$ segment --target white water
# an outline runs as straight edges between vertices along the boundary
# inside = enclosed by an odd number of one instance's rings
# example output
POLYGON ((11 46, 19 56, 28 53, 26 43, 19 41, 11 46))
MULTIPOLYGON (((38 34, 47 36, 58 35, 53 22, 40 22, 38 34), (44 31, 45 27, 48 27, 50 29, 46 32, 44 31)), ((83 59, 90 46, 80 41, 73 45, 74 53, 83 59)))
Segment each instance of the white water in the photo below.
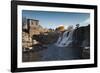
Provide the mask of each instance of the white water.
POLYGON ((72 38, 74 30, 69 30, 71 31, 66 31, 60 36, 59 37, 56 43, 55 44, 56 46, 61 47, 65 47, 69 46, 72 42, 73 41, 72 38))

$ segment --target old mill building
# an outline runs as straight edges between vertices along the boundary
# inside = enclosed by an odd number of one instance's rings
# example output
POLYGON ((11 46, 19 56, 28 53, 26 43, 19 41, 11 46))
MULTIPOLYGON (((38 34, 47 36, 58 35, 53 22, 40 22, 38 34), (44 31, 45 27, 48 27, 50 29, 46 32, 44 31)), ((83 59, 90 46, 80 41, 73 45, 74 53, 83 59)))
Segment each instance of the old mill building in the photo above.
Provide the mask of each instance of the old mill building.
POLYGON ((36 40, 32 39, 33 34, 34 35, 38 35, 45 32, 48 32, 48 29, 43 28, 40 24, 39 26, 39 20, 31 19, 26 19, 25 23, 23 23, 22 30, 22 47, 24 48, 28 48, 29 46, 33 46, 31 45, 37 43, 36 40))

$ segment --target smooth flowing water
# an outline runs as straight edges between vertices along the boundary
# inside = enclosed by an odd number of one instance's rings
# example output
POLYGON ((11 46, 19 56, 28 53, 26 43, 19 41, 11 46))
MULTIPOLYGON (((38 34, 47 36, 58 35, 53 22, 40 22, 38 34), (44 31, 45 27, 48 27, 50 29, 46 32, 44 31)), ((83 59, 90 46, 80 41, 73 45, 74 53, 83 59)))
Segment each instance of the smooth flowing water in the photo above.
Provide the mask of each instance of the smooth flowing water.
POLYGON ((61 35, 59 37, 56 43, 55 44, 56 46, 61 47, 65 47, 69 46, 72 42, 73 41, 72 38, 74 30, 70 30, 72 31, 66 31, 61 35))

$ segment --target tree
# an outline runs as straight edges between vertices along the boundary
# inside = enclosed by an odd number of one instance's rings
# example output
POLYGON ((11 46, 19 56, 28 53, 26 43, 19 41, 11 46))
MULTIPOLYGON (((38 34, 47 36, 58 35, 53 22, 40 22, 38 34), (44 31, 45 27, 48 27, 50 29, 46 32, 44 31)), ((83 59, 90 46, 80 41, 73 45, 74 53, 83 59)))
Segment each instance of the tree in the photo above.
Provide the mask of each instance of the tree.
POLYGON ((27 21, 26 17, 22 17, 22 27, 23 29, 27 29, 27 21))
POLYGON ((60 26, 55 29, 58 31, 63 31, 64 30, 64 26, 60 26))
POLYGON ((79 28, 79 24, 76 24, 76 29, 79 28))

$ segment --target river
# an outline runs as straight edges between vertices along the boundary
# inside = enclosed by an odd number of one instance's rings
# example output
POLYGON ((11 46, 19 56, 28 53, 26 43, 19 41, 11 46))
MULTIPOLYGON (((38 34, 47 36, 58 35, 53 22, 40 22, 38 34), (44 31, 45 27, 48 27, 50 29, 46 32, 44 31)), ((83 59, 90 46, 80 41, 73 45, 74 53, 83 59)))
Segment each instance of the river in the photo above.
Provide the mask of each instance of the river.
POLYGON ((81 48, 77 47, 59 47, 53 44, 49 44, 51 45, 48 45, 48 48, 44 50, 39 52, 42 57, 41 58, 42 61, 46 61, 57 60, 67 60, 80 59, 81 57, 81 48))

